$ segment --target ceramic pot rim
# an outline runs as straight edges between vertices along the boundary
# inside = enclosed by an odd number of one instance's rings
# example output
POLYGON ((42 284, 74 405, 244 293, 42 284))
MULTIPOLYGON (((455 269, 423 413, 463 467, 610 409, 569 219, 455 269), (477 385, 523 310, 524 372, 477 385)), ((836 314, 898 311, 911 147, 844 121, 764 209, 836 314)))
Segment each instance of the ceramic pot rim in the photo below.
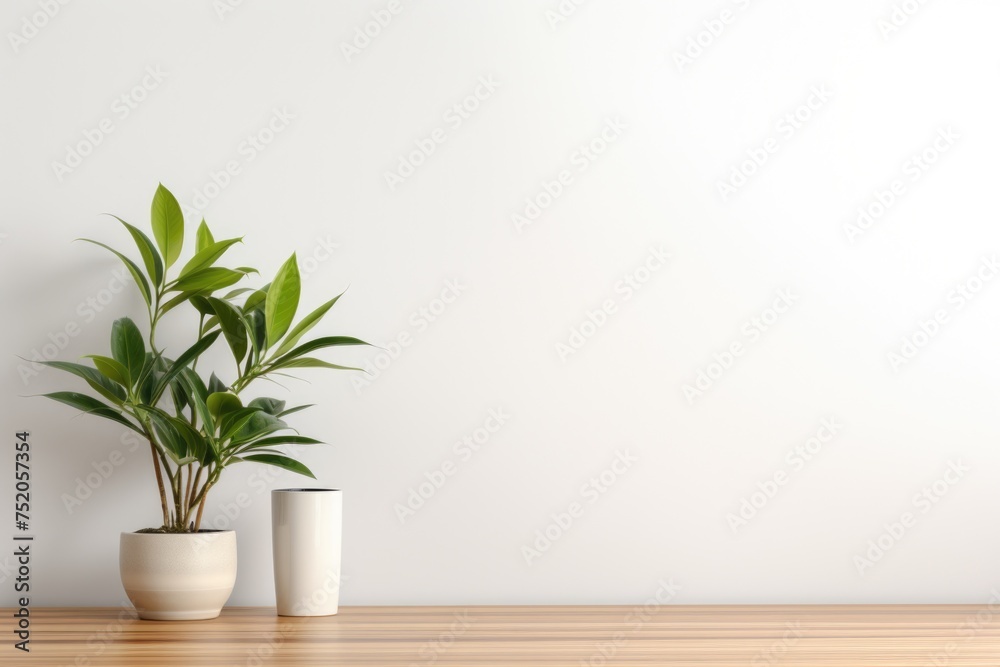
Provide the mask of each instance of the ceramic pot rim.
POLYGON ((336 493, 341 492, 341 489, 325 488, 286 488, 282 489, 272 489, 271 494, 280 493, 287 493, 291 494, 302 493, 336 493))
POLYGON ((235 534, 235 530, 225 530, 210 529, 192 533, 141 533, 137 531, 120 531, 122 536, 133 536, 172 537, 179 537, 190 538, 211 535, 219 535, 227 533, 231 533, 235 534))

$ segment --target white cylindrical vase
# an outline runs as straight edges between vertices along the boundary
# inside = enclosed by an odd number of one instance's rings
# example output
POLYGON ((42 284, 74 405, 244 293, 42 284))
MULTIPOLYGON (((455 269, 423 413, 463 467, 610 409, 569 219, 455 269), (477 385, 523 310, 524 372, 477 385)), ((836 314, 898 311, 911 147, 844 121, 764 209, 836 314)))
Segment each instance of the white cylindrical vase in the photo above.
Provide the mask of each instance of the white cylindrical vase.
POLYGON ((277 613, 283 616, 322 616, 336 614, 338 610, 341 560, 342 491, 334 489, 310 488, 274 489, 271 494, 273 556, 277 613))

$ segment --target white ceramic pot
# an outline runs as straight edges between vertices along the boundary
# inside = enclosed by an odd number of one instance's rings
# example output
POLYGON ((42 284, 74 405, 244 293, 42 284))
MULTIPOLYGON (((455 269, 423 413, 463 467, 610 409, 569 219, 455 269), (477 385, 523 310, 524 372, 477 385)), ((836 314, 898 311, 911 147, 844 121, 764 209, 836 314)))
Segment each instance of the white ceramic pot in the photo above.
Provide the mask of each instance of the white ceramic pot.
POLYGON ((237 570, 237 544, 235 531, 208 531, 197 533, 121 533, 120 548, 120 572, 123 585, 140 618, 154 620, 195 620, 216 618, 232 592, 235 583, 237 570))
POLYGON ((342 491, 333 489, 303 489, 272 489, 272 538, 277 614, 285 616, 322 616, 336 614, 338 610, 341 557, 342 491))

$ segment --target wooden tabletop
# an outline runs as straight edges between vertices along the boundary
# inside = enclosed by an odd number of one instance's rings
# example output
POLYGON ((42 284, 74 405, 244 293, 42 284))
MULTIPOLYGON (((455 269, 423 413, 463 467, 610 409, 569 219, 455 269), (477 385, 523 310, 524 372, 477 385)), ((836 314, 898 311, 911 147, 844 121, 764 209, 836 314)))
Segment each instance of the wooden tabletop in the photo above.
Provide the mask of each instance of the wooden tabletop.
MULTIPOLYGON (((973 667, 1000 667, 1000 606, 669 606, 658 607, 594 606, 344 607, 337 616, 310 618, 277 617, 272 608, 227 608, 217 620, 168 623, 137 620, 129 608, 40 608, 31 610, 30 654, 15 650, 13 633, 5 628, 0 665, 169 667, 232 666, 399 666, 462 665, 466 667, 519 665, 611 667, 617 665, 828 667, 973 667)), ((4 626, 12 627, 10 609, 3 609, 4 626)))

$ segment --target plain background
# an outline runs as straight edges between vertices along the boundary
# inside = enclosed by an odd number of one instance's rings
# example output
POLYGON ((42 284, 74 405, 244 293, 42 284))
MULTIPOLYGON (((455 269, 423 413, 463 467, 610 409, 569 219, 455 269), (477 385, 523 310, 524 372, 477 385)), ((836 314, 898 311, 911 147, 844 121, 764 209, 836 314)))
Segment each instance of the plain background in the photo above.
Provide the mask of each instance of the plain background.
MULTIPOLYGON (((343 603, 639 603, 672 578, 681 603, 987 602, 1000 582, 999 284, 976 274, 1000 248, 996 209, 1000 52, 995 33, 1000 7, 991 2, 673 2, 589 0, 562 16, 557 1, 402 0, 393 19, 350 58, 343 51, 389 2, 87 1, 64 4, 26 44, 11 44, 41 3, 15 0, 3 9, 0 197, 4 312, 4 431, 30 430, 33 444, 33 604, 125 603, 117 571, 118 534, 158 521, 148 450, 121 440, 120 428, 29 395, 79 386, 52 369, 25 377, 24 358, 62 341, 59 360, 104 352, 114 318, 144 313, 134 286, 113 294, 116 259, 73 238, 84 236, 131 248, 109 211, 145 228, 153 190, 162 181, 189 207, 189 232, 203 214, 219 238, 246 235, 230 262, 258 266, 264 283, 293 251, 304 265, 304 310, 350 287, 318 333, 357 335, 383 347, 407 333, 410 341, 390 362, 376 348, 324 355, 333 362, 383 365, 360 390, 347 373, 303 372, 306 381, 259 389, 297 403, 319 403, 293 421, 302 432, 332 443, 300 453, 325 485, 345 489, 343 603), (438 127, 446 138, 402 184, 390 189, 384 176, 438 127), (519 230, 513 219, 565 169, 572 179, 531 224, 519 230), (786 457, 831 417, 843 428, 799 469, 786 457), (396 507, 450 461, 454 474, 403 522, 396 507), (671 256, 629 299, 614 286, 645 263, 651 246, 671 256), (880 217, 852 240, 845 229, 899 178, 903 188, 880 217), (454 448, 484 425, 492 408, 510 416, 467 461, 454 448), (69 174, 55 167, 106 118, 113 128, 69 174), (904 364, 888 357, 940 310, 946 319, 904 364), (766 313, 780 289, 793 293, 795 305, 752 338, 743 328, 766 313), (611 119, 624 128, 582 172, 579 153, 611 119), (914 181, 907 169, 947 128, 958 137, 914 181), (445 114, 475 92, 483 76, 497 85, 457 127, 445 114), (625 452, 636 461, 599 494, 585 486, 625 452), (294 116, 259 152, 243 143, 271 124, 275 111, 294 116), (755 172, 725 201, 718 188, 737 168, 755 172), (914 497, 943 477, 952 462, 968 469, 922 501, 914 497), (682 390, 703 371, 716 377, 692 402, 682 390), (583 326, 607 298, 616 306, 601 327, 583 326), (737 341, 744 351, 724 370, 710 364, 737 341), (534 559, 524 555, 546 528, 556 539, 534 559), (745 499, 761 506, 745 525, 731 526, 745 499), (559 355, 575 328, 591 334, 574 353, 559 355), (566 530, 550 527, 576 501, 583 509, 566 530), (209 186, 231 160, 240 170, 222 189, 209 186), (123 457, 107 478, 86 486, 116 451, 123 457), (164 80, 139 92, 148 68, 160 68, 164 80), (705 44, 689 64, 677 64, 691 40, 705 44), (450 280, 462 287, 450 304, 436 302, 450 280), (804 119, 790 137, 781 120, 797 110, 804 119), (759 167, 744 162, 766 145, 776 148, 759 167), (804 111, 812 90, 824 88, 830 97, 804 111), (144 98, 123 117, 121 95, 144 98), (953 289, 980 288, 960 305, 953 289), (908 511, 914 518, 902 532, 891 528, 908 511)), ((231 605, 273 605, 268 489, 303 485, 302 478, 249 465, 233 468, 212 494, 205 521, 239 532, 239 577, 231 605)), ((191 321, 179 311, 162 335, 177 350, 191 343, 191 321)), ((0 498, 12 502, 13 446, 0 465, 0 498)), ((4 599, 12 600, 10 557, 1 559, 4 599)), ((224 378, 231 363, 221 345, 214 366, 224 378)))

